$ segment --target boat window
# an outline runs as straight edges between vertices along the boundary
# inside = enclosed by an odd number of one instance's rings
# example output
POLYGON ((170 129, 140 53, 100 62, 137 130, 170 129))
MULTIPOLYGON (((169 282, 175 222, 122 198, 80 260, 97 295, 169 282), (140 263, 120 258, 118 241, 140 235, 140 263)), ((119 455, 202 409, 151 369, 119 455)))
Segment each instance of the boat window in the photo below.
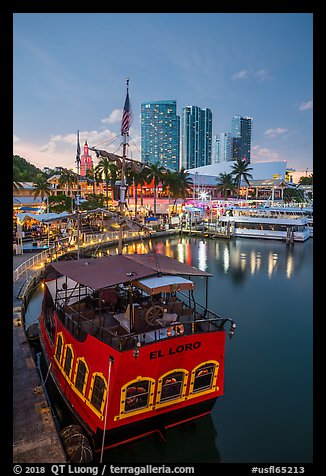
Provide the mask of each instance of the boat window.
POLYGON ((72 345, 67 344, 66 346, 64 364, 64 371, 69 378, 70 378, 72 369, 73 356, 73 352, 71 346, 72 345))
POLYGON ((62 352, 63 344, 63 338, 62 334, 58 334, 56 347, 56 351, 55 355, 56 359, 58 362, 59 364, 61 361, 62 352))
POLYGON ((203 366, 196 370, 194 381, 193 391, 195 392, 210 388, 211 388, 215 365, 213 364, 206 364, 203 366))
POLYGON ((160 402, 172 399, 178 398, 181 394, 182 389, 182 385, 184 374, 183 372, 176 372, 170 374, 163 379, 161 391, 160 402))
POLYGON ((214 391, 220 388, 216 386, 216 382, 219 368, 219 363, 216 361, 208 361, 201 364, 194 368, 192 372, 192 376, 190 385, 190 389, 189 396, 201 392, 207 392, 214 391))
POLYGON ((182 400, 185 398, 185 394, 188 376, 188 372, 183 369, 174 369, 174 370, 162 375, 158 381, 158 387, 156 401, 156 406, 165 405, 172 403, 175 399, 182 400))
POLYGON ((126 388, 125 411, 133 411, 140 408, 147 407, 149 398, 149 394, 150 382, 147 380, 142 380, 140 381, 134 382, 126 388))
POLYGON ((94 374, 93 376, 90 402, 92 406, 99 411, 101 411, 104 401, 104 395, 106 387, 106 384, 104 378, 98 374, 94 374))
POLYGON ((115 421, 132 416, 133 414, 144 413, 153 409, 153 405, 155 381, 153 378, 139 376, 137 379, 127 382, 121 389, 121 394, 119 415, 114 417, 115 421))
POLYGON ((79 359, 78 360, 77 369, 76 373, 75 382, 75 386, 80 393, 84 394, 85 390, 88 373, 88 369, 85 362, 83 360, 79 359))

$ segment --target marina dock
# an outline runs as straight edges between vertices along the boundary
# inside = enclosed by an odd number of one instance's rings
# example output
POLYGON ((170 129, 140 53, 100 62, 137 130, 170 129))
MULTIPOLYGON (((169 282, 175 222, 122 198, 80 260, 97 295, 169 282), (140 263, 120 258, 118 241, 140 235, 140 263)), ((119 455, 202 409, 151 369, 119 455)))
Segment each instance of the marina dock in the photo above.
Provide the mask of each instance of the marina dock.
MULTIPOLYGON (((26 338, 21 317, 21 300, 16 297, 25 281, 25 276, 16 281, 13 286, 13 463, 66 463, 66 457, 55 424, 52 413, 42 387, 40 378, 30 346, 26 338)), ((21 255, 13 257, 13 270, 30 257, 30 253, 28 256, 21 255)), ((32 276, 37 270, 30 269, 28 274, 32 276)))

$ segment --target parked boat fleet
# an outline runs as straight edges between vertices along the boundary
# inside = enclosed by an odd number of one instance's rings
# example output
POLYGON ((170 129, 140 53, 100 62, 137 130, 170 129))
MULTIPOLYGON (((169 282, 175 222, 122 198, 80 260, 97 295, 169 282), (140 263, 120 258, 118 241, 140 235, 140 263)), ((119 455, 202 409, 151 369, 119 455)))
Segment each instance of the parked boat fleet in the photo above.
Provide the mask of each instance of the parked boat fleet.
POLYGON ((313 236, 313 208, 285 207, 275 207, 257 208, 243 207, 239 208, 235 207, 230 207, 225 210, 225 214, 219 218, 219 222, 222 227, 229 227, 232 236, 243 237, 274 239, 289 241, 304 241, 313 236))

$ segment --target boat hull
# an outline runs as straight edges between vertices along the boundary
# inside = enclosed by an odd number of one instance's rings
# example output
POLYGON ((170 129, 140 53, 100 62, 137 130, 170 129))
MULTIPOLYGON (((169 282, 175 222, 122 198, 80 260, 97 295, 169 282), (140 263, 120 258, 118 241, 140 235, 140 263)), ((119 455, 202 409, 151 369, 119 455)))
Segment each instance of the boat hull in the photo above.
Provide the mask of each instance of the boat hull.
POLYGON ((65 364, 57 365, 57 346, 51 344, 40 316, 40 341, 47 368, 46 372, 50 375, 61 398, 76 423, 80 424, 93 445, 94 451, 99 451, 103 443, 103 432, 105 428, 104 443, 105 448, 120 445, 156 432, 163 435, 168 428, 202 417, 210 413, 217 398, 224 393, 224 363, 225 331, 221 331, 176 337, 144 346, 140 350, 140 354, 136 359, 132 351, 118 352, 89 334, 84 342, 78 342, 58 320, 56 320, 56 335, 62 335, 65 345, 73 349, 74 360, 84 359, 89 365, 89 376, 93 373, 97 375, 108 375, 108 360, 114 356, 111 373, 108 378, 109 386, 107 401, 104 400, 102 410, 92 408, 90 395, 93 379, 89 378, 90 386, 82 395, 74 387, 73 371, 69 379, 64 371, 65 364), (142 380, 146 375, 151 385, 148 407, 133 411, 126 411, 124 392, 131 382, 142 380), (162 390, 162 377, 167 375, 171 372, 184 373, 183 385, 184 389, 178 398, 159 403, 158 396, 162 390), (192 380, 199 365, 214 362, 214 382, 210 388, 197 393, 191 392, 192 380))

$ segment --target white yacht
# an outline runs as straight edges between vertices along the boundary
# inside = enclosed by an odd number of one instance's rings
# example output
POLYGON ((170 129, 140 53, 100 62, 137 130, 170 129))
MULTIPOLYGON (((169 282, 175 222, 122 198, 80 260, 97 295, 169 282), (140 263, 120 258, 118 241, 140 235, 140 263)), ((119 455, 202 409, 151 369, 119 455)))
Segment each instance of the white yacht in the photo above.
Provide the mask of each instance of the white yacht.
POLYGON ((241 237, 260 238, 284 240, 288 242, 303 241, 307 240, 310 236, 310 232, 307 218, 303 216, 301 217, 272 216, 264 210, 252 209, 257 214, 245 214, 232 211, 233 213, 222 216, 219 220, 220 226, 228 228, 232 236, 241 237))

